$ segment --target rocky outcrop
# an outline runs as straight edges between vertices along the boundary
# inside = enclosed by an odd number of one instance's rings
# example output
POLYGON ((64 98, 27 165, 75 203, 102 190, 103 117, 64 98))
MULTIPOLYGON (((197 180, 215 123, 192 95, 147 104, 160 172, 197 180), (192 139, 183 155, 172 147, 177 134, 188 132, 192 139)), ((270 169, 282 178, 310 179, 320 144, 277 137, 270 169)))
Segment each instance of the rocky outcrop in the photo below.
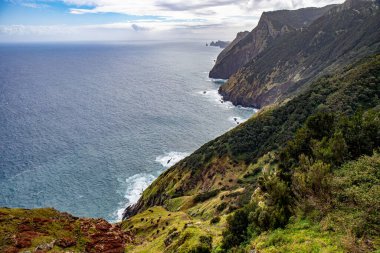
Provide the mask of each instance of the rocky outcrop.
MULTIPOLYGON (((289 29, 283 35, 279 36, 268 45, 268 40, 259 44, 267 44, 266 48, 255 48, 256 57, 232 75, 227 83, 218 90, 225 100, 232 101, 235 105, 252 106, 258 108, 281 101, 297 94, 314 80, 322 75, 327 74, 358 59, 380 51, 380 30, 378 26, 380 20, 379 1, 349 0, 343 4, 331 8, 323 15, 306 27, 299 29, 289 29)), ((278 32, 278 25, 276 29, 268 29, 267 34, 278 32)), ((237 53, 246 55, 243 50, 237 53)))
POLYGON ((333 7, 332 5, 321 8, 308 8, 296 10, 285 10, 263 13, 257 26, 250 32, 244 32, 238 33, 236 39, 228 47, 224 49, 218 57, 214 66, 209 75, 212 78, 228 79, 231 75, 235 73, 242 67, 259 54, 273 42, 276 38, 289 32, 303 27, 307 27, 312 22, 317 19, 333 7))
POLYGON ((227 41, 223 41, 219 40, 215 42, 213 40, 210 44, 210 46, 215 47, 225 48, 231 43, 227 41))
POLYGON ((66 213, 62 213, 52 209, 34 209, 30 210, 24 209, 16 209, 0 208, 0 252, 48 252, 54 248, 54 252, 94 252, 123 253, 126 245, 132 243, 133 239, 132 235, 122 230, 120 224, 111 224, 102 219, 78 218, 66 213))

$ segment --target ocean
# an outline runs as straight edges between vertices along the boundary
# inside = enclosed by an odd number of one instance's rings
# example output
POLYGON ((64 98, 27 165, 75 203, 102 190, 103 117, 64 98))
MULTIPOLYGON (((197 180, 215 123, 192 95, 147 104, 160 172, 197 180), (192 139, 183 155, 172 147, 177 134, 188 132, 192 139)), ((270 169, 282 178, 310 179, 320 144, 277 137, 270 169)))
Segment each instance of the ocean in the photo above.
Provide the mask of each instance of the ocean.
POLYGON ((124 207, 137 201, 142 191, 163 171, 207 142, 220 135, 247 119, 254 113, 255 109, 236 107, 228 102, 222 102, 217 90, 223 80, 209 80, 208 73, 221 49, 213 47, 206 47, 204 42, 151 42, 82 43, 0 44, 0 206, 28 208, 50 207, 69 212, 77 216, 102 217, 110 221, 120 220, 124 207))

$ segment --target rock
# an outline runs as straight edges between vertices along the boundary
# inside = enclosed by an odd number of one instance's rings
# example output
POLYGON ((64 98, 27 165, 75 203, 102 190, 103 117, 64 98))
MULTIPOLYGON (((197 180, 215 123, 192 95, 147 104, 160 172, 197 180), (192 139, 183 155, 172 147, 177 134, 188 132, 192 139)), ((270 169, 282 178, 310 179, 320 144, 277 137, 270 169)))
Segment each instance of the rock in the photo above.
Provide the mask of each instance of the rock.
POLYGON ((165 238, 164 243, 167 248, 171 243, 172 243, 174 239, 178 237, 180 234, 179 232, 175 231, 171 233, 165 238))
POLYGON ((18 253, 19 251, 20 250, 15 247, 11 246, 10 246, 6 248, 5 247, 4 253, 18 253))
POLYGON ((31 246, 32 245, 31 241, 36 237, 37 237, 42 234, 34 231, 26 231, 17 234, 14 239, 14 245, 18 248, 27 248, 31 246))
POLYGON ((360 10, 360 14, 352 15, 353 11, 349 6, 335 5, 322 8, 309 8, 291 11, 279 11, 263 13, 258 25, 252 32, 238 42, 236 46, 221 56, 210 73, 211 78, 228 78, 228 82, 219 88, 219 92, 225 100, 231 101, 235 105, 240 105, 248 107, 261 108, 275 103, 279 104, 311 86, 313 82, 322 76, 330 74, 338 67, 347 66, 360 59, 370 55, 377 50, 376 44, 380 35, 378 27, 380 20, 380 1, 355 1, 355 8, 360 10), (306 20, 308 24, 304 25, 302 21, 306 20), (337 30, 342 32, 337 34, 337 30))
POLYGON ((95 226, 97 230, 106 231, 110 229, 113 226, 104 220, 101 220, 100 222, 95 225, 95 226))
POLYGON ((213 40, 210 44, 210 46, 216 47, 225 48, 231 43, 227 41, 221 41, 219 40, 215 42, 213 40))
POLYGON ((39 245, 35 248, 35 252, 45 252, 50 250, 54 247, 55 241, 54 239, 53 241, 52 241, 49 243, 47 243, 39 245))
POLYGON ((55 242, 55 246, 56 245, 62 248, 66 248, 71 247, 76 245, 76 240, 72 238, 66 237, 64 238, 59 239, 55 242))
POLYGON ((284 10, 263 13, 257 26, 250 32, 247 31, 238 33, 234 41, 219 54, 215 65, 210 72, 209 77, 214 78, 228 79, 232 75, 236 73, 239 69, 248 63, 257 56, 277 38, 289 32, 309 24, 320 17, 325 13, 330 10, 332 6, 328 6, 321 8, 306 8, 292 11, 284 10))

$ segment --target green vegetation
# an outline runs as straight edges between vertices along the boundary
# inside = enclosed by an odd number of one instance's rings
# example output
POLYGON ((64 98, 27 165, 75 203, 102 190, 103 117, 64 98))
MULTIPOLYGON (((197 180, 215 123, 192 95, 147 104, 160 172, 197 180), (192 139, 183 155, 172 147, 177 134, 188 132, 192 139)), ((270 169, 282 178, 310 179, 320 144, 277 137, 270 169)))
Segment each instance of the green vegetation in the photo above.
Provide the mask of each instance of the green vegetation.
POLYGON ((134 245, 130 245, 126 247, 126 252, 190 252, 197 253, 210 252, 212 248, 212 244, 220 242, 220 234, 217 232, 222 228, 223 224, 216 226, 210 226, 209 222, 194 218, 183 212, 170 212, 161 207, 153 207, 127 220, 122 223, 122 229, 135 235, 134 245))
POLYGON ((197 194, 194 198, 194 202, 196 203, 201 202, 203 202, 211 198, 216 196, 217 194, 218 196, 219 190, 214 190, 212 191, 206 192, 197 194))
POLYGON ((134 252, 179 252, 211 250, 215 252, 243 252, 255 249, 261 252, 311 252, 365 252, 379 248, 379 221, 376 215, 379 211, 378 194, 378 169, 375 161, 379 159, 376 151, 380 143, 380 54, 360 61, 336 74, 320 78, 298 96, 281 104, 264 109, 251 119, 213 141, 206 144, 194 153, 165 172, 145 191, 134 212, 140 213, 123 222, 123 225, 135 221, 138 228, 142 223, 141 232, 129 230, 141 239, 141 244, 127 248, 134 252), (173 234, 160 230, 158 235, 150 234, 147 224, 135 219, 141 215, 149 217, 151 206, 164 206, 173 213, 173 223, 189 223, 196 224, 184 229, 178 228, 173 234), (212 247, 203 247, 208 244, 200 243, 200 236, 212 236, 212 247), (170 246, 165 246, 165 240, 171 240, 170 246))
MULTIPOLYGON (((380 108, 377 107, 364 112, 359 112, 350 117, 342 116, 327 111, 319 112, 309 117, 304 125, 295 136, 281 151, 279 157, 279 169, 262 175, 259 181, 259 187, 265 200, 254 201, 228 218, 228 228, 224 233, 223 248, 228 249, 232 248, 263 232, 283 227, 287 224, 290 217, 308 217, 318 222, 329 223, 329 228, 352 237, 349 245, 345 245, 349 251, 355 248, 362 250, 369 250, 377 246, 371 241, 378 240, 380 228, 379 206, 378 196, 380 196, 380 155, 374 152, 380 145, 380 108), (373 155, 372 157, 364 157, 354 162, 345 163, 356 159, 363 155, 373 155)), ((279 241, 286 245, 286 241, 279 241)), ((273 236, 279 233, 274 231, 273 236)))
MULTIPOLYGON (((313 83, 308 90, 288 102, 275 107, 265 109, 248 121, 216 139, 204 145, 198 150, 161 175, 144 193, 139 208, 133 212, 139 212, 153 205, 161 205, 168 199, 183 196, 196 194, 204 187, 208 180, 213 182, 208 188, 218 189, 225 186, 231 187, 237 183, 231 184, 225 181, 226 178, 236 180, 240 179, 239 183, 244 183, 244 176, 247 172, 247 166, 258 163, 261 158, 270 152, 278 150, 285 146, 294 136, 296 131, 303 125, 308 117, 318 112, 329 111, 348 116, 352 115, 357 111, 374 107, 379 104, 380 90, 380 55, 364 59, 333 76, 324 77, 313 83)), ((270 157, 269 167, 276 167, 276 158, 270 157)))
POLYGON ((254 238, 244 249, 248 250, 253 249, 263 253, 282 253, 289 252, 287 253, 296 252, 300 253, 321 252, 345 252, 341 242, 345 239, 338 234, 328 230, 324 230, 320 225, 308 220, 300 220, 298 221, 294 221, 290 223, 284 228, 280 228, 270 232, 265 232, 254 238))

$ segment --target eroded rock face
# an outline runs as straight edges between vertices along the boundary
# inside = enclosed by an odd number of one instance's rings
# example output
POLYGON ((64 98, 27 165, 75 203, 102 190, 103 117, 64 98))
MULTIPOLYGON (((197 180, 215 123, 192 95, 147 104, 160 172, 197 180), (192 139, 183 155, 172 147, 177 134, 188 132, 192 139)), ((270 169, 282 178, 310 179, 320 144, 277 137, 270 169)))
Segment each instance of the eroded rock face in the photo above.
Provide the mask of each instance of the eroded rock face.
MULTIPOLYGON (((236 105, 251 106, 258 108, 282 101, 299 93, 316 79, 326 74, 332 73, 337 69, 347 65, 363 57, 380 51, 380 31, 378 27, 380 20, 379 2, 359 0, 354 4, 350 1, 329 9, 326 13, 304 28, 290 30, 275 39, 253 59, 229 78, 228 82, 220 87, 219 91, 223 98, 232 102, 236 105)), ((267 34, 278 30, 269 28, 267 34)))
POLYGON ((238 33, 236 38, 228 47, 224 49, 218 57, 215 65, 208 75, 212 78, 216 78, 227 79, 238 71, 242 67, 248 63, 267 48, 276 38, 287 33, 307 26, 325 13, 334 6, 328 6, 323 8, 308 8, 289 11, 285 10, 263 13, 257 26, 250 32, 244 32, 238 33))
POLYGON ((106 221, 102 219, 96 219, 94 223, 93 219, 80 219, 81 225, 81 230, 90 240, 86 244, 86 252, 95 252, 120 253, 124 252, 125 244, 132 241, 132 235, 124 233, 121 229, 120 225, 116 224, 111 224, 106 221))
POLYGON ((65 213, 61 213, 53 209, 35 209, 31 210, 21 209, 0 209, 0 252, 7 252, 11 253, 20 252, 47 252, 55 248, 59 248, 59 252, 69 252, 73 251, 86 252, 94 252, 123 253, 126 245, 133 242, 133 238, 130 233, 122 231, 120 224, 111 224, 103 219, 92 219, 78 218, 65 213))

